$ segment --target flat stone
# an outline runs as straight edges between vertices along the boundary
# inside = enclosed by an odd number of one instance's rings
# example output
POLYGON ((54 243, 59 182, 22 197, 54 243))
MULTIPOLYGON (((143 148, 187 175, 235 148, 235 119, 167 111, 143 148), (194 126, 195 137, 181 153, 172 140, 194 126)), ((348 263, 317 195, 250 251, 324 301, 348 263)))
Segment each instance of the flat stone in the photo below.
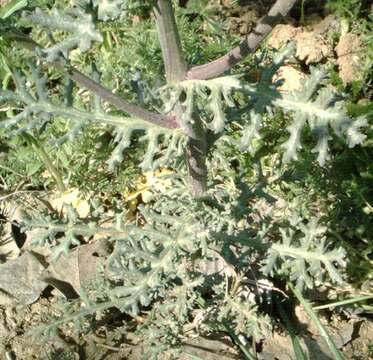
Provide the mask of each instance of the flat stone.
POLYGON ((0 305, 28 305, 36 301, 44 289, 46 288, 47 284, 39 279, 45 267, 42 264, 34 254, 30 252, 26 252, 16 259, 7 261, 6 263, 0 265, 0 305))

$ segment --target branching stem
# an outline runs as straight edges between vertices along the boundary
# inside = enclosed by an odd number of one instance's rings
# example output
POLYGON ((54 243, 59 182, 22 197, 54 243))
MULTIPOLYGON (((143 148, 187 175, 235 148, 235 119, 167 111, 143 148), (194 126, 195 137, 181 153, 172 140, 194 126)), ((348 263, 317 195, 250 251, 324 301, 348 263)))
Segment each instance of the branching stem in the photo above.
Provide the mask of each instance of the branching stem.
POLYGON ((119 109, 135 117, 156 125, 167 128, 175 129, 179 128, 176 118, 172 116, 168 116, 151 112, 136 105, 127 102, 115 94, 92 79, 83 74, 79 71, 72 67, 69 67, 68 74, 71 79, 80 85, 86 88, 94 93, 104 100, 114 105, 119 109))
POLYGON ((164 62, 167 82, 170 83, 174 83, 184 79, 187 69, 187 65, 182 51, 180 39, 173 8, 171 0, 158 0, 154 8, 155 19, 164 62))
MULTIPOLYGON (((86 88, 104 100, 114 105, 119 109, 135 117, 156 125, 167 128, 175 129, 179 127, 175 117, 154 113, 126 101, 108 89, 92 79, 83 74, 72 66, 65 66, 63 61, 47 62, 47 64, 52 65, 60 69, 67 70, 68 75, 73 81, 86 88)), ((30 38, 22 34, 8 34, 7 38, 17 42, 29 50, 35 51, 37 48, 42 49, 41 46, 30 38)))
POLYGON ((202 65, 193 67, 187 72, 186 77, 187 80, 196 79, 209 79, 220 75, 234 66, 256 50, 264 39, 268 36, 278 22, 286 16, 297 0, 277 0, 266 16, 262 18, 251 33, 236 47, 223 56, 209 63, 202 65))
MULTIPOLYGON (((165 68, 167 83, 174 84, 184 80, 187 71, 187 67, 182 50, 178 29, 177 27, 171 0, 158 0, 154 7, 154 11, 157 27, 158 35, 162 51, 165 68)), ((207 148, 206 143, 206 132, 201 121, 196 114, 186 130, 189 137, 186 152, 186 161, 188 168, 188 181, 191 192, 196 196, 202 196, 206 190, 206 180, 207 176, 206 159, 207 148)), ((177 118, 181 118, 181 113, 186 110, 180 104, 175 107, 175 113, 177 118)))

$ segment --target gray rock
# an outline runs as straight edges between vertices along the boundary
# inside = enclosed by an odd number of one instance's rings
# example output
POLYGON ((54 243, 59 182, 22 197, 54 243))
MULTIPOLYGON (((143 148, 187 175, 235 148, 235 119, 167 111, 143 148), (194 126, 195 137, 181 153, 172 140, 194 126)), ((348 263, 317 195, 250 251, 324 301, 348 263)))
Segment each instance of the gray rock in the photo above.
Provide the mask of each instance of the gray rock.
POLYGON ((16 259, 8 261, 5 263, 0 265, 0 305, 28 305, 36 301, 44 289, 46 288, 47 284, 39 279, 45 268, 36 256, 30 252, 26 252, 16 259))

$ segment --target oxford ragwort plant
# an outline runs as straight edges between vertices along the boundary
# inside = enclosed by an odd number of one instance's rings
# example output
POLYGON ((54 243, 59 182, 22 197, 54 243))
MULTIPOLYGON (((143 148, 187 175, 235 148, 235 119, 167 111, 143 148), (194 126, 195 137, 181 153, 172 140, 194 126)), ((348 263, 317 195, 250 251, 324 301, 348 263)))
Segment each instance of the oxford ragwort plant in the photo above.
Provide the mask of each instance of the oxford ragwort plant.
POLYGON ((64 34, 63 39, 43 47, 28 37, 13 30, 7 31, 6 40, 18 43, 33 51, 39 65, 30 62, 28 72, 13 70, 14 90, 0 90, 0 102, 13 106, 13 115, 0 123, 10 136, 22 132, 41 131, 55 118, 69 120, 70 130, 60 141, 75 137, 90 124, 101 124, 109 127, 115 135, 116 148, 107 163, 111 171, 123 160, 123 154, 130 146, 134 138, 146 144, 146 152, 139 164, 144 171, 165 167, 171 168, 167 180, 161 183, 155 178, 153 200, 140 207, 136 221, 131 222, 120 214, 112 227, 101 227, 95 223, 82 220, 71 210, 64 221, 47 216, 27 219, 23 227, 44 229, 36 241, 51 247, 56 258, 80 243, 80 239, 100 234, 111 242, 113 248, 101 277, 103 281, 92 290, 81 293, 82 307, 67 303, 62 317, 47 327, 50 331, 67 322, 74 321, 78 324, 86 316, 115 307, 137 319, 142 315, 139 328, 152 356, 168 351, 176 353, 182 346, 182 339, 187 329, 196 328, 210 332, 231 329, 238 335, 253 336, 259 340, 269 328, 269 318, 260 314, 249 274, 275 275, 285 276, 300 289, 321 284, 326 276, 333 282, 343 282, 340 270, 344 263, 344 251, 340 248, 330 251, 325 228, 314 218, 305 223, 299 219, 292 219, 288 227, 280 231, 277 242, 267 235, 268 228, 253 233, 247 203, 248 192, 238 175, 222 176, 214 167, 216 163, 229 167, 222 150, 227 143, 243 152, 256 153, 255 142, 261 139, 261 129, 273 116, 273 111, 280 110, 289 118, 289 138, 281 146, 283 163, 296 159, 301 146, 301 133, 310 129, 317 139, 314 151, 321 166, 329 159, 328 144, 334 134, 344 138, 351 148, 365 139, 359 129, 367 124, 364 118, 352 119, 348 117, 344 104, 324 83, 325 73, 320 69, 313 69, 302 90, 286 94, 276 91, 280 82, 273 82, 273 75, 294 50, 291 43, 277 54, 262 73, 257 83, 249 83, 243 75, 225 75, 237 64, 255 51, 273 28, 291 9, 296 0, 278 0, 250 34, 236 47, 223 56, 209 63, 195 66, 186 63, 171 0, 143 1, 96 1, 73 1, 70 8, 46 10, 38 9, 24 13, 22 21, 50 32, 57 31, 64 34), (75 68, 69 58, 72 50, 88 51, 92 44, 104 40, 96 24, 114 19, 120 19, 139 8, 145 8, 153 13, 163 57, 166 83, 156 90, 164 110, 156 113, 125 100, 75 68), (71 102, 58 101, 50 96, 45 77, 41 75, 40 65, 61 69, 68 78, 127 115, 109 114, 98 100, 90 109, 76 106, 71 102), (243 109, 241 116, 227 117, 227 110, 243 109))

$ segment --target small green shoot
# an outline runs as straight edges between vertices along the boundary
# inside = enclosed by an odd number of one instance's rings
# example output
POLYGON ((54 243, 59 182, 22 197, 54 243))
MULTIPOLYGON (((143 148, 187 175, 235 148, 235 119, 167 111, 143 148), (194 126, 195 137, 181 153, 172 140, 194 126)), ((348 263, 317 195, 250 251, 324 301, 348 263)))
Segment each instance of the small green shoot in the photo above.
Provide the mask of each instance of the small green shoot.
POLYGON ((280 315, 285 324, 287 330, 290 336, 292 342, 295 359, 300 360, 307 360, 308 358, 307 354, 304 352, 301 346, 298 336, 297 336, 293 327, 283 307, 280 303, 278 303, 278 307, 280 315))
POLYGON ((4 20, 10 16, 17 11, 27 6, 28 0, 12 0, 5 5, 0 8, 0 19, 4 20))
POLYGON ((306 299, 302 295, 291 283, 287 283, 289 287, 303 307, 307 314, 317 327, 321 337, 325 340, 331 352, 336 360, 343 360, 344 358, 340 351, 338 349, 333 340, 330 336, 318 317, 317 314, 306 299))
POLYGON ((371 299, 373 299, 373 295, 364 295, 366 296, 355 297, 353 298, 340 301, 327 304, 314 307, 313 306, 313 310, 320 310, 335 307, 341 306, 349 304, 353 304, 359 302, 365 301, 371 299))

